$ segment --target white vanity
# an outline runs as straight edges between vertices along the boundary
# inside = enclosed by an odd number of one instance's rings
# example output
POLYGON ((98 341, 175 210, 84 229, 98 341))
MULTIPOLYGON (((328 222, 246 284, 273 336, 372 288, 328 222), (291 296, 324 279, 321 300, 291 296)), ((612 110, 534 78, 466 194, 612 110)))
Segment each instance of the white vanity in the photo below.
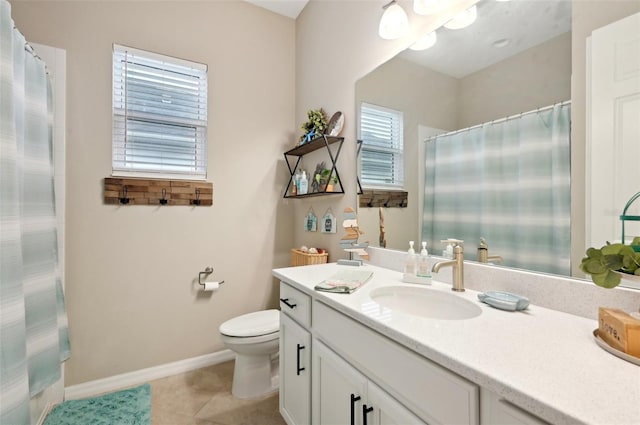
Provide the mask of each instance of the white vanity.
POLYGON ((350 295, 316 292, 313 286, 347 266, 323 265, 277 269, 272 272, 280 281, 281 317, 280 410, 288 425, 321 424, 333 425, 486 424, 640 424, 640 367, 613 356, 596 345, 591 332, 597 327, 597 321, 533 305, 523 312, 501 311, 479 302, 475 290, 453 294, 449 285, 436 282, 429 286, 401 283, 401 273, 370 265, 362 266, 374 272, 372 280, 350 295), (478 316, 462 320, 436 319, 421 315, 419 311, 404 312, 381 305, 372 298, 382 287, 402 286, 436 292, 437 296, 462 298, 461 302, 482 309, 478 316))

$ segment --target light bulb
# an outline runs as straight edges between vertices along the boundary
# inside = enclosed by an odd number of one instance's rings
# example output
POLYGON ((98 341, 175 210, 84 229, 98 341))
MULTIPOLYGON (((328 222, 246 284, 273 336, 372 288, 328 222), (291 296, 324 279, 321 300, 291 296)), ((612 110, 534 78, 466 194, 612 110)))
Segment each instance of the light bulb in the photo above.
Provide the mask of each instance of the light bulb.
POLYGON ((425 50, 431 47, 436 44, 437 38, 436 33, 437 32, 433 31, 422 36, 413 44, 408 49, 419 51, 417 50, 425 50))
POLYGON ((422 15, 428 15, 435 14, 443 10, 447 7, 450 0, 414 0, 413 5, 413 9, 415 13, 422 15))
POLYGON ((394 1, 387 6, 381 18, 379 25, 379 34, 381 38, 390 40, 399 38, 407 34, 409 26, 408 17, 403 8, 394 1))
POLYGON ((477 8, 475 5, 449 20, 443 27, 450 29, 460 29, 468 26, 472 24, 476 20, 477 16, 477 8))

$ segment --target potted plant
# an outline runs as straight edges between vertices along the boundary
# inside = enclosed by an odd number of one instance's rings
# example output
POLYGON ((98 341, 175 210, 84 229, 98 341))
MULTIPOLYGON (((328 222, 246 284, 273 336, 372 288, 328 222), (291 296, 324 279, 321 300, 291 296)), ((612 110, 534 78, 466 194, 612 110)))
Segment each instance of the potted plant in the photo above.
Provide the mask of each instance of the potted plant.
POLYGON ((334 176, 336 175, 331 176, 331 170, 329 169, 324 169, 321 174, 321 181, 325 186, 325 191, 328 192, 333 192, 334 188, 334 185, 336 185, 338 181, 337 176, 334 176))
POLYGON ((309 110, 307 113, 308 121, 302 124, 301 128, 304 132, 300 139, 300 145, 307 143, 323 134, 324 131, 327 127, 327 123, 326 116, 322 108, 315 110, 309 110))
POLYGON ((613 288, 620 284, 622 278, 627 278, 640 281, 640 237, 635 237, 629 246, 621 243, 608 244, 599 249, 591 247, 586 252, 586 257, 581 260, 580 269, 585 273, 590 275, 592 280, 596 285, 607 288, 613 288))

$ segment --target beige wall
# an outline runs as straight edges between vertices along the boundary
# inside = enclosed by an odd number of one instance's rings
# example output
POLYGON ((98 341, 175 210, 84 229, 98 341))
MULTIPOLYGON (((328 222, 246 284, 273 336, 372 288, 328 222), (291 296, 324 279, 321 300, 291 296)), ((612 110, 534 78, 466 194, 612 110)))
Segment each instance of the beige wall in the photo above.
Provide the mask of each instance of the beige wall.
POLYGON ((277 283, 271 276, 271 269, 288 264, 288 249, 293 241, 290 209, 280 199, 288 175, 281 159, 295 128, 295 21, 240 1, 196 2, 88 2, 12 1, 14 20, 28 40, 67 50, 67 136, 66 291, 72 354, 66 368, 66 386, 223 350, 217 326, 236 315, 276 305, 277 283), (208 207, 109 206, 102 203, 102 179, 111 173, 111 50, 112 42, 209 64, 209 179, 214 185, 214 206, 208 207), (211 279, 227 281, 217 293, 198 293, 192 281, 209 264, 216 269, 211 279))
POLYGON ((465 128, 564 101, 571 99, 571 33, 569 32, 526 50, 505 60, 460 79, 460 109, 458 113, 459 128, 465 128))

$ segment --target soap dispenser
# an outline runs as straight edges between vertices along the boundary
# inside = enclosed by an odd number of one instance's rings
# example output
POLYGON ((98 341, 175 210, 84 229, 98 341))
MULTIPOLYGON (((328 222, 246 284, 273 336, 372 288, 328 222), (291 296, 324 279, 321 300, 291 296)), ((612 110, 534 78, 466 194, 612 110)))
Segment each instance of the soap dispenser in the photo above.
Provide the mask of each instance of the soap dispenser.
POLYGON ((429 279, 432 277, 428 251, 426 247, 428 242, 423 241, 419 259, 418 264, 417 272, 417 276, 420 277, 429 279))
POLYGON ((300 178, 298 191, 298 195, 304 195, 308 193, 308 182, 306 174, 307 173, 303 170, 300 178))
POLYGON ((404 267, 404 274, 407 276, 416 276, 416 262, 414 246, 414 241, 409 241, 409 245, 410 245, 409 249, 407 253, 407 258, 404 267))

